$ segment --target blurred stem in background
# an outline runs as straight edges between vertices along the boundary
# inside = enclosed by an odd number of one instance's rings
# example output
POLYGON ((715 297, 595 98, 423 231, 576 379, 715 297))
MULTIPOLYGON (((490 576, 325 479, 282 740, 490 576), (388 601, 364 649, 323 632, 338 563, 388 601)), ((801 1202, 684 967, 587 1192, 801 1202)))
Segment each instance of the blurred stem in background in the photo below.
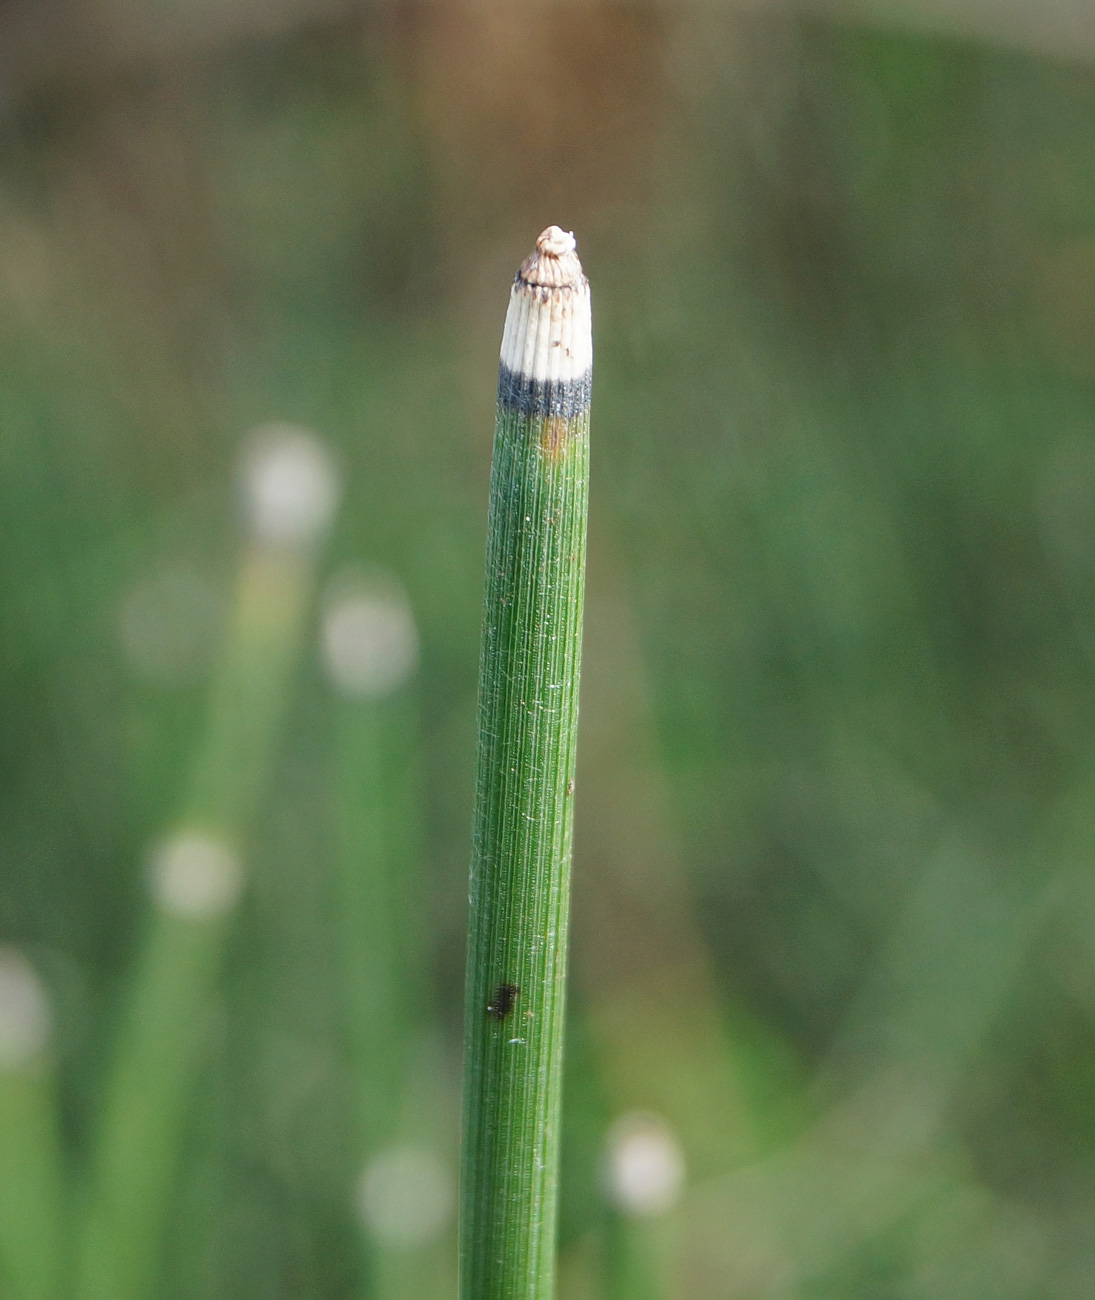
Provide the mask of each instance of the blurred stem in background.
POLYGON ((120 1021, 97 1124, 83 1230, 78 1249, 76 1294, 83 1300, 137 1300, 153 1293, 190 1092, 200 1063, 224 942, 244 882, 241 852, 270 771, 313 591, 316 545, 325 532, 338 496, 336 475, 327 453, 310 434, 285 426, 271 426, 255 434, 243 468, 250 537, 242 559, 230 623, 191 789, 181 815, 153 857, 151 883, 154 909, 120 1021))
POLYGON ((340 695, 337 728, 337 821, 339 837, 335 900, 346 1006, 346 1039, 352 1064, 359 1165, 358 1210, 366 1238, 366 1295, 382 1300, 422 1297, 433 1262, 428 1249, 448 1220, 452 1197, 449 1177, 435 1151, 425 1145, 429 1132, 424 1098, 413 1077, 432 1014, 428 996, 424 919, 416 908, 424 835, 418 763, 419 733, 415 703, 406 685, 417 666, 417 631, 406 592, 397 578, 379 570, 351 570, 336 578, 326 599, 322 627, 323 657, 329 679, 340 695))
POLYGON ((606 1234, 608 1255, 607 1293, 611 1300, 660 1300, 675 1293, 675 1224, 672 1210, 683 1187, 685 1171, 683 1157, 675 1134, 659 1115, 633 1111, 615 1120, 606 1137, 602 1173, 603 1190, 611 1206, 606 1234))
POLYGON ((486 587, 479 694, 479 739, 471 877, 466 1006, 464 1136, 461 1201, 461 1293, 465 1300, 547 1299, 553 1294, 565 979, 587 503, 592 346, 589 289, 569 235, 553 226, 542 233, 514 283, 503 337, 488 522, 486 587))
POLYGON ((49 1054, 50 1010, 44 990, 29 963, 15 950, 0 947, 0 1293, 9 1300, 48 1300, 59 1295, 64 1229, 63 1170, 52 1065, 49 1054))
MULTIPOLYGON (((584 632, 583 689, 586 693, 579 778, 583 799, 579 865, 588 864, 576 883, 573 1001, 584 1025, 585 1060, 567 1057, 568 1088, 575 1088, 575 1070, 596 1078, 602 1112, 585 1143, 607 1130, 600 1178, 588 1170, 585 1181, 599 1193, 597 1202, 573 1192, 576 1175, 568 1157, 561 1229, 561 1265, 565 1271, 589 1255, 591 1223, 599 1223, 605 1247, 594 1254, 611 1297, 678 1294, 686 1285, 687 1251, 677 1249, 686 1165, 690 1185, 757 1160, 788 1142, 807 1123, 802 1065, 775 1026, 749 1014, 741 999, 720 987, 713 954, 702 928, 679 841, 681 800, 672 797, 650 712, 653 696, 616 536, 603 517, 588 581, 590 597, 584 632)), ((576 1137, 571 1092, 564 1138, 580 1167, 582 1144, 576 1137)))

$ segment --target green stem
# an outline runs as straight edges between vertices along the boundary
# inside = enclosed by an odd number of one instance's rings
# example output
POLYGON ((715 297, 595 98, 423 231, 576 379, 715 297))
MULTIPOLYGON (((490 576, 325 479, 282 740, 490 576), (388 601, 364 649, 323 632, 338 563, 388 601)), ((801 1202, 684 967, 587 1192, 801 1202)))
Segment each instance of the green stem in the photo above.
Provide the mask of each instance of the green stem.
POLYGON ((587 502, 590 361, 588 288, 569 239, 554 227, 545 231, 515 283, 504 340, 489 508, 466 1000, 464 1140, 461 1203, 461 1293, 464 1300, 547 1300, 553 1293, 566 952, 587 502))
POLYGON ((410 1048, 420 1031, 419 1011, 425 991, 414 906, 418 816, 411 748, 414 712, 407 699, 345 704, 340 722, 339 818, 341 837, 337 894, 348 1017, 348 1036, 358 1099, 358 1121, 363 1159, 370 1157, 396 1136, 405 1101, 410 1048))
MULTIPOLYGON (((434 1109, 425 1104, 420 1080, 424 1025, 429 1024, 428 957, 419 901, 422 840, 422 812, 417 760, 418 732, 416 703, 406 683, 415 666, 417 637, 406 595, 396 580, 376 571, 336 585, 324 617, 324 646, 329 677, 341 694, 337 722, 337 814, 339 846, 334 888, 336 921, 340 931, 347 1046, 356 1095, 358 1173, 367 1182, 395 1151, 428 1148, 428 1118, 434 1109)), ((406 1214, 394 1241, 387 1222, 371 1213, 375 1189, 366 1204, 359 1199, 365 1260, 362 1293, 376 1300, 422 1300, 437 1232, 418 1231, 406 1214)))
POLYGON ((0 1294, 13 1300, 57 1300, 63 1268, 64 1175, 52 1065, 45 1044, 48 1031, 48 1005, 34 972, 16 952, 0 949, 0 1294))
POLYGON ((609 1300, 666 1300, 672 1293, 669 1277, 667 1238, 668 1232, 665 1222, 643 1218, 636 1218, 613 1212, 608 1217, 606 1236, 608 1271, 606 1294, 609 1300))
POLYGON ((154 859, 151 883, 155 905, 121 1015, 93 1145, 91 1178, 77 1263, 76 1300, 141 1300, 153 1294, 190 1101, 202 1062, 224 945, 243 881, 242 845, 259 806, 275 750, 312 593, 314 545, 333 503, 333 480, 323 481, 322 453, 304 434, 276 431, 259 450, 252 504, 254 540, 243 557, 225 649, 212 697, 209 721, 184 809, 154 859), (298 479, 315 516, 278 514, 279 499, 263 500, 264 472, 278 489, 289 475, 298 479))

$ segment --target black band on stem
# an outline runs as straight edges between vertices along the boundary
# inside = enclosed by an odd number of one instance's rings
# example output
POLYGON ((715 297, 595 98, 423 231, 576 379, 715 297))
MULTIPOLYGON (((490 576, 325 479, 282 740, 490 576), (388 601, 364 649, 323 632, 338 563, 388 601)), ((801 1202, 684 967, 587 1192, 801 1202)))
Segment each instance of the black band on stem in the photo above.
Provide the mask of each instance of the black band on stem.
POLYGON ((592 381, 591 371, 577 379, 561 381, 536 380, 512 371, 503 364, 499 369, 498 404, 501 409, 517 411, 525 415, 570 419, 585 413, 590 408, 592 381))

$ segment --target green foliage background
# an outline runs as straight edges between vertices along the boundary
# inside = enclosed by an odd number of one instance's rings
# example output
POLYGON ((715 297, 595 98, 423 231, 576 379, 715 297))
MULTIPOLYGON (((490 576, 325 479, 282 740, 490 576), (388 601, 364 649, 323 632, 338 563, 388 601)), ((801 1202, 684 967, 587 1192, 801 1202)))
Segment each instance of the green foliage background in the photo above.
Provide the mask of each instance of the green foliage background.
POLYGON ((378 563, 406 584, 422 647, 416 679, 363 718, 329 686, 314 648, 304 655, 273 780, 249 848, 252 882, 232 931, 178 1175, 159 1296, 248 1298, 453 1295, 455 1233, 387 1252, 358 1225, 352 1186, 374 1151, 407 1131, 455 1170, 476 663, 497 348, 511 273, 549 221, 574 229, 595 296, 596 375, 583 718, 579 762, 560 1296, 801 1297, 1087 1297, 1095 1284, 1095 180, 1095 74, 1086 62, 878 26, 650 5, 424 6, 284 5, 260 24, 247 6, 8 6, 0 17, 0 938, 28 954, 51 996, 67 1175, 77 1205, 113 1027, 147 917, 146 855, 177 809, 200 738, 216 640, 184 609, 160 671, 135 662, 119 629, 134 592, 170 573, 225 601, 238 547, 232 484, 243 434, 270 419, 313 428, 338 454, 344 496, 323 569, 378 563), (339 863, 404 864, 396 985, 353 1009, 339 955, 339 863), (634 1223, 606 1206, 599 1172, 608 1125, 635 1108, 662 1116, 680 1140, 689 1176, 674 1210, 634 1223), (414 1094, 413 1120, 355 1120, 363 1056, 410 1061, 369 1115, 414 1094), (374 1041, 353 1036, 379 1002, 374 1041))

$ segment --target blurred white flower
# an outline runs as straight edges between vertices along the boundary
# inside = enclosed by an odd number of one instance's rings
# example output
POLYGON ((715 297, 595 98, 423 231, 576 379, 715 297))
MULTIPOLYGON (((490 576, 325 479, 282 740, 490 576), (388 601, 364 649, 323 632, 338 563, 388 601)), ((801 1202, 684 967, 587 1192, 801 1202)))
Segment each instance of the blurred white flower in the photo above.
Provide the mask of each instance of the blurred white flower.
POLYGON ((454 1179, 448 1166, 432 1150, 412 1145, 397 1145, 381 1152, 368 1163, 357 1185, 356 1204, 362 1223, 371 1234, 391 1246, 410 1248, 422 1245, 438 1237, 450 1223, 455 1205, 454 1179))
POLYGON ((606 1137, 604 1174, 605 1190, 610 1201, 624 1213, 638 1216, 663 1214, 676 1203, 684 1183, 685 1167, 680 1145, 668 1124, 656 1114, 636 1111, 623 1115, 612 1124, 606 1137))
POLYGON ((154 901, 163 911, 186 919, 199 920, 213 919, 228 912, 237 902, 243 888, 243 867, 239 856, 221 840, 197 834, 183 834, 168 839, 154 851, 150 866, 150 885, 154 901))
POLYGON ((330 523, 336 509, 341 490, 340 477, 332 454, 317 437, 306 429, 283 423, 272 423, 258 428, 249 435, 242 466, 242 484, 248 521, 256 538, 264 544, 298 546, 306 545, 320 537, 330 523))
POLYGON ((47 996, 36 973, 20 952, 8 947, 0 947, 0 1070, 14 1071, 30 1063, 47 1045, 51 1032, 51 1015, 47 996))
POLYGON ((345 694, 362 697, 380 697, 392 692, 412 676, 418 661, 418 635, 405 589, 395 577, 378 570, 345 574, 335 580, 325 602, 321 631, 323 663, 334 686, 345 694))

